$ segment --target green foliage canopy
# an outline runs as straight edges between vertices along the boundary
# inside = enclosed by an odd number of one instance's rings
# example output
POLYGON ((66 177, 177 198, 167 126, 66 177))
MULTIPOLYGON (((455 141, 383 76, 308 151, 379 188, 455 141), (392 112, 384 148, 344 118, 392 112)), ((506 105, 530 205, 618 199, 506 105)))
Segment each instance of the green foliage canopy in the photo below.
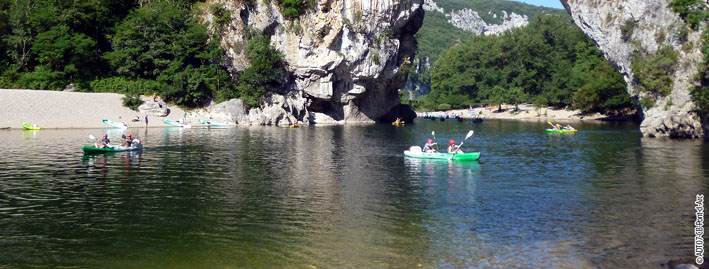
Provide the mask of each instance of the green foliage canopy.
POLYGON ((597 111, 609 113, 631 107, 630 99, 625 91, 625 85, 619 73, 610 66, 592 42, 573 24, 568 16, 546 15, 535 17, 527 27, 513 29, 496 36, 476 36, 443 52, 435 63, 431 73, 432 92, 420 99, 422 108, 428 110, 437 108, 436 104, 446 103, 457 109, 472 104, 490 104, 530 102, 543 95, 544 102, 560 107, 575 104, 587 113, 597 111))

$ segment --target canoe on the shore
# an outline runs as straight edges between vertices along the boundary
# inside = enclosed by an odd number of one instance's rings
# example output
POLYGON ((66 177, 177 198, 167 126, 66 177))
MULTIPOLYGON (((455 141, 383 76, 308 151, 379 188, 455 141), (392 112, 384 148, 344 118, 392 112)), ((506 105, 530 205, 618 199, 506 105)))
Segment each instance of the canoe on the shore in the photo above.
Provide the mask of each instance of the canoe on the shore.
POLYGON ((166 124, 173 126, 185 128, 191 128, 192 126, 190 125, 182 124, 178 122, 166 119, 162 119, 162 121, 166 124))
POLYGON ((140 143, 135 143, 130 147, 122 147, 118 146, 114 147, 100 148, 92 146, 83 146, 82 149, 83 150, 85 154, 95 154, 104 153, 117 152, 130 151, 139 150, 143 148, 142 144, 140 143))
POLYGON ((212 127, 228 127, 228 124, 224 123, 215 122, 206 120, 200 120, 200 123, 208 125, 212 127))
POLYGON ((33 125, 31 125, 25 122, 21 122, 22 127, 27 130, 40 130, 40 127, 35 124, 33 125))
POLYGON ((574 133, 579 131, 577 130, 560 130, 550 129, 546 129, 546 133, 574 133))
POLYGON ((106 124, 115 128, 126 129, 129 127, 124 123, 120 122, 115 122, 104 118, 103 120, 102 118, 102 122, 106 124))
POLYGON ((420 147, 414 147, 417 148, 411 151, 409 150, 404 151, 404 155, 407 157, 425 159, 437 159, 450 160, 469 161, 478 160, 480 157, 480 152, 473 152, 456 154, 446 153, 427 153, 420 151, 420 147))

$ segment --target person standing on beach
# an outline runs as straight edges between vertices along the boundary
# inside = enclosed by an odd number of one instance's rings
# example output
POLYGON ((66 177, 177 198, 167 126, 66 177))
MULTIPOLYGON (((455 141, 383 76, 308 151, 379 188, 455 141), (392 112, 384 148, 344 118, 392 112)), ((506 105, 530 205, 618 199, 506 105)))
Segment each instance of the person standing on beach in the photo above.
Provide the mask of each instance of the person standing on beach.
POLYGON ((146 113, 145 118, 145 125, 147 129, 148 126, 148 116, 146 113))

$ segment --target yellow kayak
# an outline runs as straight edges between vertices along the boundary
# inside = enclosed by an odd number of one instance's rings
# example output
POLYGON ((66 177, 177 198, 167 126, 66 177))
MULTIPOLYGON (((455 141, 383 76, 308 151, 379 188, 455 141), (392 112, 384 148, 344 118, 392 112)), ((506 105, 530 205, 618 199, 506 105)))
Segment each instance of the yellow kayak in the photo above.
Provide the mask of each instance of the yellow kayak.
POLYGON ((396 126, 405 125, 405 123, 406 122, 402 121, 398 123, 396 122, 392 122, 392 125, 396 126))
POLYGON ((21 124, 23 128, 25 128, 27 130, 40 130, 40 127, 35 124, 36 125, 31 125, 27 123, 23 122, 21 124))

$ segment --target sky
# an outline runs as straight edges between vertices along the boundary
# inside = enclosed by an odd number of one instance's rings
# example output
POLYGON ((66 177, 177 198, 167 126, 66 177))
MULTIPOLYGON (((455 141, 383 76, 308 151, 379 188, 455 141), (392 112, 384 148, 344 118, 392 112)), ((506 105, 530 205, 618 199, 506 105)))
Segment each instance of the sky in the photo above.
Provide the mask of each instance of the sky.
POLYGON ((550 7, 554 8, 563 9, 563 7, 560 1, 558 0, 513 0, 515 1, 522 2, 533 5, 539 6, 550 7))

